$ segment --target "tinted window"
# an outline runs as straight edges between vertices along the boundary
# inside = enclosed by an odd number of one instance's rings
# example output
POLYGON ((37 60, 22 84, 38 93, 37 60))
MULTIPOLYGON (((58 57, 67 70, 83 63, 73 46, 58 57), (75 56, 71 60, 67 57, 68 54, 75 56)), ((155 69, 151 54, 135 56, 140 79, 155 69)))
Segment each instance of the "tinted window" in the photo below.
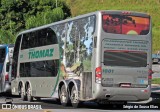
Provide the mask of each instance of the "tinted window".
POLYGON ((5 48, 1 48, 0 51, 0 63, 4 63, 6 52, 5 48))
POLYGON ((146 67, 147 65, 147 53, 145 52, 137 52, 131 51, 127 52, 117 51, 110 51, 106 50, 105 52, 104 50, 104 65, 109 66, 121 66, 136 67, 146 67))
POLYGON ((108 14, 104 14, 102 18, 104 32, 105 30, 107 33, 124 34, 130 34, 141 35, 145 35, 149 33, 149 20, 150 22, 149 18, 141 17, 132 16, 124 15, 118 15, 108 14))
POLYGON ((21 63, 20 66, 20 76, 23 77, 53 77, 57 76, 58 72, 59 64, 59 60, 49 60, 45 61, 39 61, 33 62, 21 63))
POLYGON ((15 77, 16 77, 17 71, 17 65, 18 61, 19 49, 21 40, 21 36, 22 35, 18 36, 15 44, 13 56, 12 67, 12 76, 15 77))
POLYGON ((29 45, 27 44, 29 44, 28 37, 29 39, 29 34, 24 34, 23 37, 22 42, 21 49, 27 49, 29 45))
POLYGON ((55 33, 52 29, 48 28, 40 30, 39 30, 25 34, 23 36, 22 44, 21 49, 26 49, 36 47, 44 46, 53 44, 57 44, 58 43, 57 38, 55 33))
POLYGON ((7 61, 6 68, 6 72, 9 72, 10 63, 8 62, 7 61))

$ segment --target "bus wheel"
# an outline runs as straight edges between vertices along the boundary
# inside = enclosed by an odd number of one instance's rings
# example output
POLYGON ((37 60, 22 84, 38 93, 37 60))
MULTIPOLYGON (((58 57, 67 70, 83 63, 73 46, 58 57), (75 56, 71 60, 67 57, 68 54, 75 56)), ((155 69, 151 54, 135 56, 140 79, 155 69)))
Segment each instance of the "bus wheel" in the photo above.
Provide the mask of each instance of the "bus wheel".
POLYGON ((28 85, 27 92, 27 100, 31 102, 33 101, 33 96, 31 94, 31 89, 30 85, 28 85))
POLYGON ((26 99, 25 90, 24 92, 24 88, 23 85, 20 89, 20 95, 22 100, 25 101, 26 99))
POLYGON ((60 93, 59 97, 60 95, 60 101, 63 106, 67 106, 69 103, 69 96, 65 86, 64 84, 61 88, 60 93))
POLYGON ((71 101, 73 107, 76 108, 80 107, 80 106, 82 102, 80 101, 79 100, 79 95, 78 91, 77 91, 75 86, 72 87, 72 88, 70 97, 71 101))

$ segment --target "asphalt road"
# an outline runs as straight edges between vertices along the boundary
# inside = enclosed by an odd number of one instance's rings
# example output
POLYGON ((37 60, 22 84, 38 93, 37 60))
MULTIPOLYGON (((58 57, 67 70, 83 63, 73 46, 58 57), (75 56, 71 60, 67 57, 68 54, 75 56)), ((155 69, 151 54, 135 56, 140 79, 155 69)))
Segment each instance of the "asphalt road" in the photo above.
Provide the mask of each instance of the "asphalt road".
MULTIPOLYGON (((59 103, 53 99, 43 99, 39 101, 35 100, 34 101, 34 102, 23 101, 17 96, 1 96, 0 99, 0 104, 6 104, 6 98, 11 98, 13 99, 12 104, 17 106, 12 107, 15 109, 20 108, 25 109, 21 107, 18 107, 18 105, 24 106, 27 105, 37 105, 37 108, 35 108, 39 110, 39 112, 43 111, 40 109, 46 110, 46 112, 47 112, 48 109, 52 109, 48 111, 59 112, 73 112, 71 111, 78 112, 83 112, 81 111, 89 112, 95 110, 93 111, 99 112, 103 111, 108 112, 112 110, 113 111, 118 112, 124 110, 130 112, 130 110, 134 110, 139 111, 143 110, 147 111, 147 110, 151 111, 155 111, 159 110, 156 108, 160 108, 160 95, 154 94, 152 94, 152 96, 149 100, 141 102, 128 102, 127 104, 120 106, 117 107, 114 105, 107 107, 107 105, 102 107, 103 106, 99 106, 97 103, 93 102, 87 102, 83 103, 82 107, 79 109, 75 109, 71 106, 64 107, 59 103), (134 107, 137 106, 137 108, 134 107)), ((7 102, 12 100, 8 99, 7 100, 7 102)), ((37 111, 32 111, 35 112, 37 111)), ((0 105, 1 106, 0 109, 2 106, 0 105)), ((4 110, 3 112, 5 112, 4 110)))
MULTIPOLYGON (((82 107, 79 109, 75 109, 71 106, 64 107, 59 103, 53 99, 43 99, 39 101, 35 100, 34 101, 34 102, 23 101, 17 96, 0 96, 0 108, 2 108, 2 106, 1 105, 6 103, 6 98, 10 98, 12 98, 7 100, 7 102, 12 101, 10 100, 13 99, 12 104, 16 105, 14 108, 18 105, 24 105, 22 106, 29 105, 36 105, 38 109, 39 110, 23 110, 23 112, 84 112, 82 111, 89 112, 93 111, 100 112, 111 112, 109 111, 116 112, 121 112, 126 111, 130 112, 135 111, 141 112, 145 110, 145 112, 151 112, 160 111, 156 109, 158 108, 156 107, 160 108, 160 94, 155 94, 154 92, 151 96, 151 97, 149 100, 140 102, 128 102, 127 104, 120 107, 112 106, 106 107, 108 106, 103 107, 98 105, 97 103, 91 102, 87 102, 83 103, 82 107), (139 108, 134 108, 137 107, 139 108)), ((152 77, 155 78, 160 78, 160 64, 154 64, 152 68, 155 73, 154 73, 152 77)), ((0 110, 0 112, 21 112, 20 108, 19 110, 0 110)), ((160 87, 157 87, 156 89, 159 88, 160 90, 160 87)), ((153 89, 154 91, 154 88, 152 88, 153 89)))

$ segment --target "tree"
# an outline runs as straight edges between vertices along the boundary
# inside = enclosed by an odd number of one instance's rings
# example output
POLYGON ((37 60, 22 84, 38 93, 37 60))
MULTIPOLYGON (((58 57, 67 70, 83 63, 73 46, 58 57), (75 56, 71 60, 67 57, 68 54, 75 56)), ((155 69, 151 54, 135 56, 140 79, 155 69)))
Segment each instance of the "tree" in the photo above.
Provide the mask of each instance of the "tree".
POLYGON ((63 10, 59 7, 52 10, 50 10, 43 12, 39 13, 38 12, 36 16, 32 16, 26 20, 26 27, 27 29, 43 25, 51 23, 57 21, 64 19, 64 14, 63 10))
MULTIPOLYGON (((47 24, 64 19, 65 19, 70 16, 71 16, 70 10, 63 0, 58 0, 57 7, 56 6, 56 0, 1 0, 0 5, 0 29, 4 31, 6 31, 14 35, 15 35, 19 32, 25 29, 27 29, 47 24)), ((2 35, 2 33, 0 33, 1 37, 2 35)), ((10 40, 12 40, 11 38, 10 40)))
POLYGON ((11 43, 14 43, 15 39, 14 36, 10 31, 0 30, 0 43, 2 44, 4 44, 9 43, 7 44, 11 43))

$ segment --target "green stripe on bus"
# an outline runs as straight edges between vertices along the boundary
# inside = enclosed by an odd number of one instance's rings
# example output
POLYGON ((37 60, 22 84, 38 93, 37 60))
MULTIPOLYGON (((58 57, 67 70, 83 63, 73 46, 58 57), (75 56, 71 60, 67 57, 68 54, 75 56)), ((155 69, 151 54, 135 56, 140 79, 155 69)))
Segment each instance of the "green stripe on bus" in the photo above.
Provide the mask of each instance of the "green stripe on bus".
POLYGON ((52 93, 51 96, 53 95, 55 91, 58 84, 59 79, 61 72, 60 74, 61 70, 60 72, 61 62, 61 57, 60 59, 61 55, 60 46, 59 44, 59 66, 58 75, 56 80, 56 84, 55 85, 52 93))

